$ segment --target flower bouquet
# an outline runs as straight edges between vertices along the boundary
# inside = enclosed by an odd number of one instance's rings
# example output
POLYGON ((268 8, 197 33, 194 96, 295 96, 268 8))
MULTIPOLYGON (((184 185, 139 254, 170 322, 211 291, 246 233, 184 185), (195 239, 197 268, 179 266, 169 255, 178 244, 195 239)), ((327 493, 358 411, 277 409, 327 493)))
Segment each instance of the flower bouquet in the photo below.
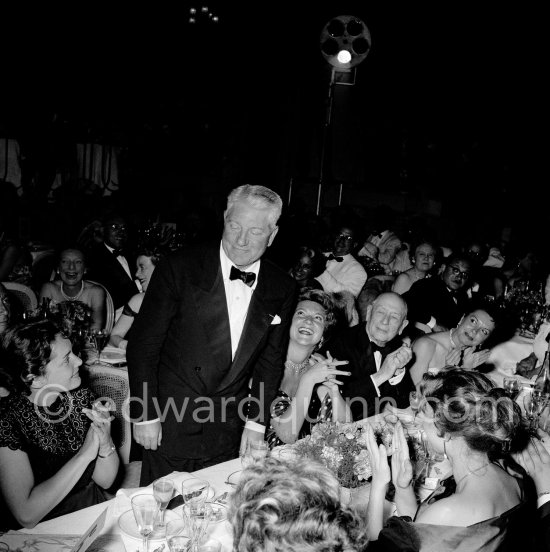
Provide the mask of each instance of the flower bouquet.
MULTIPOLYGON (((367 450, 366 430, 360 423, 323 422, 314 426, 310 435, 299 441, 293 446, 293 450, 296 455, 314 460, 323 464, 334 473, 342 487, 353 489, 364 485, 372 475, 369 454, 367 450)), ((373 427, 377 440, 383 443, 389 451, 392 440, 393 430, 389 424, 381 424, 373 427)))

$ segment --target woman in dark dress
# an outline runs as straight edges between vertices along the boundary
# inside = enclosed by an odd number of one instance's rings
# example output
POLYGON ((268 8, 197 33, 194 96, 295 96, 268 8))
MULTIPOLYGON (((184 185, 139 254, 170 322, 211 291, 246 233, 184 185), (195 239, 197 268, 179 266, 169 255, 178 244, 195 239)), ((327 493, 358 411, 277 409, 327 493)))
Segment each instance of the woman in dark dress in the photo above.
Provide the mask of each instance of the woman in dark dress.
POLYGON ((119 460, 110 435, 110 416, 107 407, 97 402, 91 391, 81 385, 79 370, 82 361, 72 351, 72 343, 62 335, 56 325, 48 320, 10 328, 3 337, 3 367, 10 375, 14 388, 3 402, 0 423, 0 489, 3 499, 19 526, 33 527, 40 521, 68 513, 104 501, 100 488, 109 488, 114 482, 119 466, 119 460))
POLYGON ((338 389, 340 382, 337 378, 351 374, 346 371, 342 371, 337 368, 348 363, 331 358, 329 353, 326 358, 314 352, 321 346, 328 330, 336 323, 335 306, 330 294, 323 291, 311 289, 301 292, 292 321, 284 373, 280 389, 272 411, 271 425, 265 437, 271 448, 288 443, 292 443, 310 433, 311 424, 321 421, 351 421, 351 414, 338 389))
POLYGON ((454 492, 435 501, 430 501, 418 507, 412 483, 413 472, 403 428, 398 424, 394 436, 391 475, 385 448, 377 446, 371 434, 368 447, 372 459, 373 475, 368 513, 370 539, 377 542, 375 550, 392 551, 414 551, 435 550, 439 552, 456 551, 464 552, 518 550, 521 542, 530 551, 530 539, 533 535, 531 520, 535 519, 533 504, 526 499, 521 468, 511 460, 510 451, 525 444, 526 438, 519 407, 486 377, 475 372, 455 368, 433 375, 425 374, 422 386, 423 401, 418 417, 432 450, 446 455, 451 463, 454 492), (382 511, 385 493, 391 476, 396 490, 395 501, 399 517, 391 517, 383 528, 382 511))

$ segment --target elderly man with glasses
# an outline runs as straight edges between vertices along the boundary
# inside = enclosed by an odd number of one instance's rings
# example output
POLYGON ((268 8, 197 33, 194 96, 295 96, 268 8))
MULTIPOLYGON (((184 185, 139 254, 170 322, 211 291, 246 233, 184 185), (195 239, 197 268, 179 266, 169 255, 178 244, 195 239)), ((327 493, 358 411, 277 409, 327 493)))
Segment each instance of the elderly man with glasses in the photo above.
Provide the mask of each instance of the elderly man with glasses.
POLYGON ((417 281, 403 296, 407 303, 409 310, 409 320, 419 329, 425 333, 448 330, 455 327, 463 315, 470 311, 470 300, 466 292, 468 282, 471 276, 472 268, 471 261, 464 256, 455 255, 446 259, 439 276, 417 281))
POLYGON ((354 257, 352 253, 357 246, 354 230, 348 226, 342 226, 336 233, 332 252, 326 253, 327 261, 326 267, 323 273, 315 278, 323 286, 323 290, 327 292, 340 292, 345 291, 349 292, 356 298, 363 287, 367 278, 367 274, 364 268, 354 257))

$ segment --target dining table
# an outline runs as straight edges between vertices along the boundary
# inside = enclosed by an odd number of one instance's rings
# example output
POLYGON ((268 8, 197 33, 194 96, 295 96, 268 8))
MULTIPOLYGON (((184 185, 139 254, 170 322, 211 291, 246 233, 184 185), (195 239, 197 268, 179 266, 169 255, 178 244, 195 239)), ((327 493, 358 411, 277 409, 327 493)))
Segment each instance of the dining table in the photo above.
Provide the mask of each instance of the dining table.
MULTIPOLYGON (((63 550, 70 552, 136 552, 143 552, 141 539, 124 531, 121 525, 121 516, 131 517, 131 497, 139 493, 152 493, 152 485, 140 488, 120 488, 115 497, 107 501, 72 513, 39 523, 32 529, 23 529, 6 533, 0 538, 0 542, 13 542, 13 551, 24 542, 35 547, 28 549, 44 552, 63 550), (105 518, 98 534, 87 548, 77 546, 79 538, 86 534, 104 512, 105 518)), ((240 457, 194 472, 173 472, 167 476, 173 481, 177 494, 181 494, 181 485, 184 480, 193 477, 208 481, 212 489, 212 498, 214 502, 225 493, 230 494, 242 471, 242 463, 240 457)), ((414 435, 417 430, 411 410, 410 408, 403 410, 389 410, 357 422, 360 425, 370 424, 375 427, 386 424, 392 425, 398 419, 402 422, 407 433, 414 435)), ((225 518, 209 523, 205 537, 219 540, 222 552, 230 552, 233 543, 231 526, 225 518)), ((445 460, 433 464, 434 489, 438 480, 447 477, 450 473, 450 464, 445 460)), ((169 552, 162 539, 149 542, 149 552, 169 552)), ((424 488, 418 494, 420 501, 425 500, 432 492, 433 488, 424 488)), ((176 506, 170 515, 180 517, 182 513, 182 506, 176 506)), ((271 454, 276 455, 291 444, 273 450, 271 454)), ((395 514, 395 508, 387 510, 387 516, 395 514)))

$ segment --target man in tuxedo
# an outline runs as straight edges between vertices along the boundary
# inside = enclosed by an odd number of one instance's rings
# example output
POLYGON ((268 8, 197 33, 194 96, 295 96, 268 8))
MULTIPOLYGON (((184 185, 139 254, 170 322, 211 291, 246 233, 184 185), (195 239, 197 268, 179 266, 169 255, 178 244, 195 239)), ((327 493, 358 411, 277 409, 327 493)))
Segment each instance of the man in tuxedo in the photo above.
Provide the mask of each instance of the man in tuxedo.
POLYGON ((337 231, 332 252, 326 254, 327 259, 326 268, 323 273, 315 278, 322 286, 324 291, 329 292, 334 292, 349 291, 356 299, 367 279, 367 273, 361 264, 353 257, 352 252, 357 245, 354 230, 348 226, 343 226, 337 231))
POLYGON ((126 220, 118 215, 114 215, 105 220, 103 227, 104 242, 94 245, 88 256, 88 263, 90 267, 87 275, 88 279, 101 283, 110 293, 116 310, 121 312, 124 306, 132 296, 140 291, 134 280, 133 273, 135 269, 134 260, 127 256, 124 250, 128 237, 126 220))
POLYGON ((425 278, 414 283, 409 290, 402 295, 408 306, 408 318, 414 325, 425 333, 448 330, 455 327, 463 315, 470 311, 471 302, 466 292, 466 285, 472 273, 471 261, 467 257, 457 255, 447 258, 441 275, 430 278, 425 278))
POLYGON ((405 367, 412 357, 410 344, 401 340, 399 336, 407 325, 407 305, 399 295, 392 292, 380 294, 367 308, 366 322, 346 329, 335 337, 326 347, 334 358, 348 361, 347 369, 352 373, 345 379, 341 391, 342 395, 349 404, 355 421, 378 413, 377 403, 383 405, 385 399, 393 399, 397 408, 406 408, 409 404, 409 392, 415 388, 405 367))
POLYGON ((161 261, 153 274, 138 317, 134 322, 127 352, 134 439, 144 447, 141 480, 142 486, 173 471, 193 471, 233 458, 246 449, 252 440, 263 440, 271 403, 275 397, 282 374, 295 298, 296 283, 286 273, 261 257, 276 237, 282 205, 280 197, 271 190, 262 186, 243 185, 230 193, 224 215, 224 228, 221 242, 210 246, 202 245, 178 252, 161 261))

